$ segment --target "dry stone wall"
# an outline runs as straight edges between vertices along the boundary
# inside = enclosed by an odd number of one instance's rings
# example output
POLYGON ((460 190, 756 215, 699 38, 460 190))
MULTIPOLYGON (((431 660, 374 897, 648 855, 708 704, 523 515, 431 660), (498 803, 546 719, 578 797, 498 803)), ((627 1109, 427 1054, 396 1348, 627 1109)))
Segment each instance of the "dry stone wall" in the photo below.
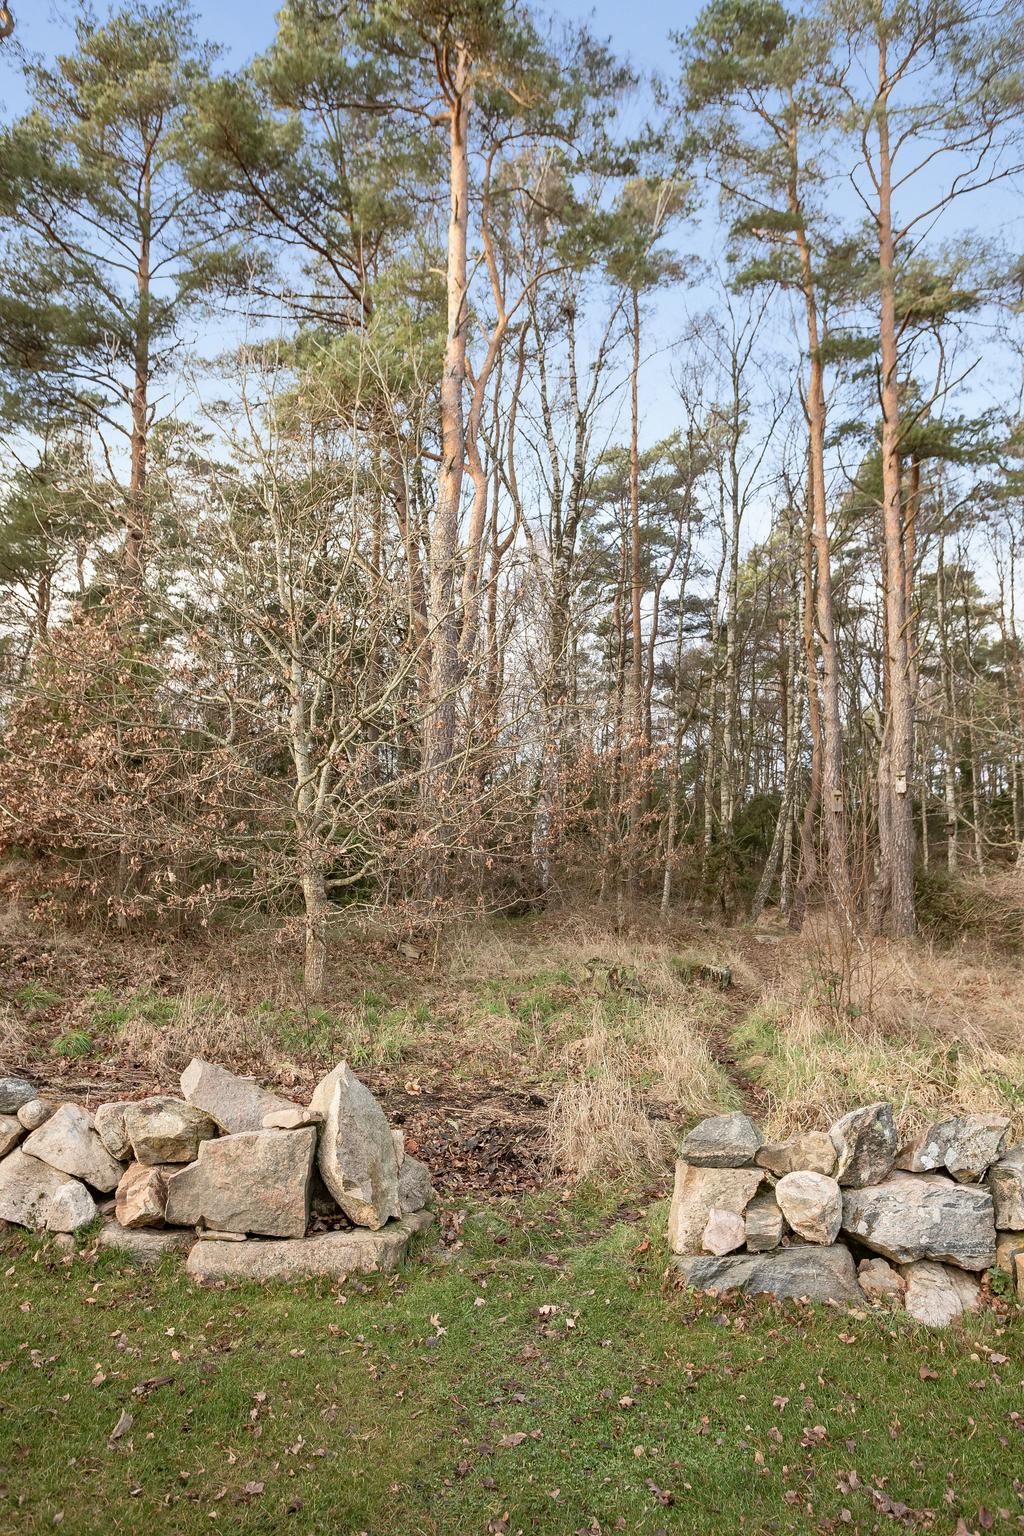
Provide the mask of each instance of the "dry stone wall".
POLYGON ((750 1117, 738 1112, 710 1117, 688 1132, 679 1149, 668 1235, 673 1261, 693 1288, 718 1292, 730 1289, 823 1301, 900 1305, 921 1322, 940 1327, 980 1305, 980 1274, 997 1267, 1012 1279, 1024 1297, 1024 1146, 1009 1147, 1010 1121, 1004 1117, 978 1114, 945 1118, 906 1143, 900 1138, 890 1103, 856 1107, 825 1132, 811 1131, 779 1143, 767 1143, 750 1117))
POLYGON ((319 1083, 308 1106, 295 1104, 217 1065, 196 1058, 181 1075, 181 1094, 102 1104, 93 1113, 78 1104, 48 1102, 25 1078, 0 1078, 0 1222, 67 1235, 103 1217, 99 1243, 151 1264, 168 1251, 186 1254, 186 1268, 199 1280, 336 1275, 395 1268, 414 1233, 429 1225, 433 1191, 429 1169, 405 1150, 402 1133, 390 1127, 381 1105, 343 1062, 319 1083))

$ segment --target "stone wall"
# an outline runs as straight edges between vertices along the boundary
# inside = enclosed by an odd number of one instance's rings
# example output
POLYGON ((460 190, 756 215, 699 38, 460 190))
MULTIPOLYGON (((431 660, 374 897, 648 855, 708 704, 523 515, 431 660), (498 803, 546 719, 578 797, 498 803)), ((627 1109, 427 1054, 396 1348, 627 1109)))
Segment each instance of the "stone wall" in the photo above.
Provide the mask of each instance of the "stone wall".
POLYGON ((98 1242, 150 1263, 169 1250, 187 1253, 186 1268, 200 1280, 231 1276, 261 1279, 314 1274, 343 1274, 395 1267, 414 1233, 430 1223, 426 1208, 433 1194, 429 1169, 406 1151, 401 1132, 391 1129, 380 1105, 343 1062, 318 1083, 308 1106, 296 1104, 198 1057, 181 1074, 181 1098, 167 1095, 101 1104, 93 1113, 75 1102, 53 1103, 22 1078, 0 1078, 0 1222, 68 1235, 104 1216, 98 1242))
POLYGON ((824 1301, 901 1305, 919 1321, 939 1326, 980 1305, 980 1276, 989 1269, 1002 1268, 1024 1296, 1024 1145, 1009 1147, 1010 1121, 995 1115, 970 1115, 945 1118, 908 1142, 900 1139, 890 1103, 879 1103, 852 1110, 827 1131, 811 1131, 778 1143, 766 1143, 756 1125, 742 1112, 716 1116, 701 1122, 682 1140, 667 1233, 673 1261, 693 1288, 715 1291, 731 1289, 824 1301))

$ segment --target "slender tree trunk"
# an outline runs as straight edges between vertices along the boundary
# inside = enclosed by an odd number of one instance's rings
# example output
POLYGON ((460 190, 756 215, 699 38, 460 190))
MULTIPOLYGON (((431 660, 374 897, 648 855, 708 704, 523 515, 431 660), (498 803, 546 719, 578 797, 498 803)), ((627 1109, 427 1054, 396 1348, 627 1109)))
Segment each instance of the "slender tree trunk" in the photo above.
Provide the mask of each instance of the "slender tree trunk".
POLYGON ((821 772, 822 752, 820 706, 814 632, 815 597, 813 559, 813 503, 809 495, 803 559, 803 609, 802 630, 808 706, 808 720, 811 742, 811 762, 807 797, 800 826, 800 874, 789 917, 790 927, 795 931, 801 930, 805 918, 809 893, 817 877, 817 859, 815 843, 815 830, 821 794, 821 772))
POLYGON ((886 632, 887 707, 878 766, 879 831, 879 872, 873 895, 873 919, 876 930, 896 938, 915 932, 914 875, 915 834, 911 788, 913 761, 914 701, 911 682, 907 604, 907 569, 901 489, 901 452, 897 330, 895 299, 896 257, 892 214, 892 176, 887 105, 889 88, 885 37, 879 36, 879 94, 876 121, 879 144, 878 240, 880 285, 881 444, 886 632))
POLYGON ((945 539, 944 530, 939 531, 936 582, 936 600, 939 647, 940 681, 943 709, 943 773, 947 867, 950 873, 956 873, 958 866, 958 824, 959 818, 956 781, 956 708, 949 639, 944 550, 945 539))
MULTIPOLYGON (((448 159, 450 202, 446 267, 447 328, 440 394, 441 447, 436 504, 430 542, 431 679, 425 784, 427 795, 426 815, 439 821, 442 847, 447 848, 451 834, 453 772, 456 726, 456 695, 460 677, 458 650, 459 630, 456 601, 460 509, 465 459, 464 391, 468 329, 467 264, 469 179, 468 131, 470 111, 470 65, 466 53, 459 47, 450 68, 448 159)), ((430 872, 435 891, 443 884, 443 870, 435 865, 430 872)))
POLYGON ((139 206, 139 242, 136 266, 136 281, 138 307, 134 341, 133 384, 130 403, 131 423, 127 529, 123 558, 123 579, 132 589, 141 587, 144 577, 147 530, 147 488, 149 416, 148 393, 151 369, 150 355, 152 322, 151 311, 151 199, 151 178, 148 164, 141 183, 139 206))
MULTIPOLYGON (((806 404, 809 452, 809 476, 816 573, 816 622, 818 647, 822 660, 822 706, 821 791, 830 894, 840 920, 851 926, 853 918, 848 856, 843 763, 843 732, 840 697, 840 670, 837 652, 825 470, 825 444, 827 413, 820 331, 812 257, 805 231, 799 226, 797 236, 803 284, 809 363, 809 374, 806 404)), ((795 179, 791 189, 791 207, 798 212, 795 179)))

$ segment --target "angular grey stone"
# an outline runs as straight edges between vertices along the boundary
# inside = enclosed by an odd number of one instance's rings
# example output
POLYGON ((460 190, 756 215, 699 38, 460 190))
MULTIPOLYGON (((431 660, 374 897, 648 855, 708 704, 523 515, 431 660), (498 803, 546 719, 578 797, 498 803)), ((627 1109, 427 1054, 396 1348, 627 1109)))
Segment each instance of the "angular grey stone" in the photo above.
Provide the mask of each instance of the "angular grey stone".
POLYGON ((748 1205, 745 1212, 746 1246, 752 1252, 768 1252, 781 1246, 784 1229, 784 1219, 773 1191, 763 1191, 755 1196, 748 1205))
POLYGON ((1010 1122, 1006 1116, 981 1114, 952 1117, 929 1126, 909 1144, 900 1149, 896 1164, 901 1169, 916 1172, 932 1171, 944 1168, 960 1182, 973 1182, 982 1178, 990 1166, 999 1160, 1009 1134, 1010 1122))
POLYGON ((0 1119, 0 1159, 4 1158, 15 1148, 25 1135, 25 1128, 16 1115, 1 1114, 0 1119))
POLYGON ((30 1131, 37 1129, 47 1121, 55 1112, 58 1106, 51 1101, 41 1098, 33 1098, 22 1105, 17 1112, 17 1117, 19 1122, 25 1130, 30 1131))
POLYGON ((97 1244, 102 1249, 115 1250, 125 1255, 138 1265, 148 1267, 156 1265, 168 1253, 186 1253, 195 1243, 195 1233, 162 1229, 126 1229, 114 1220, 104 1222, 97 1244))
POLYGON ((717 1208, 731 1211, 742 1217, 765 1177, 764 1171, 756 1168, 727 1169, 696 1167, 679 1158, 675 1167, 675 1181, 668 1228, 670 1249, 676 1253, 699 1253, 711 1210, 717 1208))
POLYGON ((117 1187, 115 1207, 117 1220, 122 1227, 136 1229, 162 1226, 164 1222, 169 1172, 177 1170, 177 1165, 152 1165, 135 1162, 126 1171, 117 1187))
POLYGON ((706 1118, 687 1134, 679 1148, 679 1156, 694 1167, 729 1168, 743 1167, 752 1163, 763 1142, 760 1132, 748 1116, 739 1111, 706 1118))
POLYGON ((398 1191, 402 1215, 414 1213, 422 1209, 432 1200, 434 1193, 430 1170, 424 1163, 409 1154, 404 1154, 399 1172, 398 1191))
POLYGON ((405 1149, 405 1138, 404 1133, 399 1129, 393 1128, 391 1134, 395 1149, 398 1165, 400 1170, 406 1154, 405 1149))
POLYGON ((67 1180, 67 1174, 35 1158, 26 1155, 22 1148, 17 1148, 0 1163, 0 1220, 39 1230, 45 1229, 49 1203, 52 1197, 67 1180))
POLYGON ((1024 1229, 1024 1145, 1009 1150, 1000 1161, 990 1168, 988 1176, 988 1185, 993 1197, 996 1230, 1014 1231, 1024 1229))
POLYGON ((198 1155, 200 1146, 217 1135, 217 1125, 207 1113, 186 1102, 167 1096, 156 1096, 127 1104, 125 1110, 125 1131, 137 1161, 149 1164, 172 1163, 191 1163, 198 1155))
POLYGON ((743 1247, 745 1240, 746 1231, 744 1217, 732 1211, 712 1207, 702 1239, 702 1247, 705 1252, 715 1255, 722 1256, 743 1247))
POLYGON ((975 1310, 979 1303, 980 1295, 978 1282, 962 1272, 935 1262, 924 1260, 902 1266, 902 1274, 906 1284, 904 1303, 908 1314, 927 1326, 944 1327, 965 1311, 975 1310))
POLYGON ((123 1171, 122 1167, 108 1152, 94 1129, 93 1115, 77 1104, 65 1103, 41 1126, 27 1137, 22 1148, 25 1153, 104 1192, 115 1190, 123 1171))
POLYGON ((97 1213, 96 1203, 84 1184, 77 1180, 70 1179, 61 1184, 49 1201, 46 1217, 46 1230, 57 1233, 73 1233, 93 1220, 97 1213))
POLYGON ((997 1237, 995 1267, 1012 1276, 1014 1272, 1014 1262, 1018 1254, 1024 1254, 1024 1230, 1017 1232, 1000 1232, 997 1237))
POLYGON ((0 1114, 16 1114, 22 1105, 37 1096, 37 1091, 31 1082, 26 1079, 15 1076, 0 1077, 0 1114))
POLYGON ((878 1300, 897 1303, 901 1302, 906 1288, 906 1282, 898 1270, 882 1257, 862 1260, 858 1266, 858 1282, 868 1300, 878 1300))
POLYGON ((398 1185, 399 1170, 395 1146, 385 1114, 373 1096, 344 1063, 340 1063, 314 1090, 310 1107, 324 1116, 317 1153, 320 1171, 325 1183, 341 1208, 354 1224, 376 1230, 401 1213, 398 1185))
POLYGON ((270 1113, 296 1109, 288 1100, 259 1086, 254 1080, 236 1075, 217 1065, 195 1057, 180 1075, 181 1091, 187 1101, 210 1116, 224 1132, 258 1131, 264 1127, 264 1116, 270 1113))
POLYGON ((1024 1298, 1024 1253, 1018 1253, 1014 1259, 1014 1276, 1016 1289, 1019 1296, 1024 1298))
POLYGON ((897 1262, 908 1263, 922 1259, 943 1261, 968 1270, 983 1270, 993 1265, 996 1242, 992 1198, 988 1190, 982 1186, 958 1184, 945 1176, 896 1172, 883 1182, 844 1192, 842 1228, 869 1248, 897 1262))
POLYGON ((835 1146, 827 1132, 809 1130, 777 1143, 767 1143, 760 1148, 755 1157, 755 1163, 779 1177, 798 1171, 811 1171, 831 1176, 835 1170, 837 1159, 835 1146))
POLYGON ((315 1128, 292 1131, 266 1130, 239 1133, 200 1143, 198 1160, 168 1179, 165 1219, 169 1225, 205 1225, 218 1230, 297 1238, 304 1235, 309 1217, 310 1180, 316 1141, 315 1128))
POLYGON ((192 1247, 185 1269, 194 1279, 206 1283, 220 1281, 291 1281, 307 1277, 343 1278, 349 1275, 392 1271, 403 1261, 412 1237, 430 1226, 433 1219, 426 1211, 402 1217, 375 1231, 360 1229, 324 1233, 283 1241, 253 1239, 243 1244, 200 1242, 192 1247))
POLYGON ((838 1235, 842 1221, 843 1197, 839 1184, 830 1176, 808 1171, 798 1171, 783 1176, 776 1185, 775 1197, 785 1219, 794 1231, 808 1242, 820 1244, 832 1244, 838 1235))
POLYGON ((856 1109, 841 1118, 830 1130, 830 1136, 836 1149, 837 1161, 835 1176, 842 1187, 855 1188, 878 1183, 887 1177, 893 1167, 897 1149, 897 1136, 891 1104, 881 1102, 856 1109))
POLYGON ((130 1160, 133 1154, 130 1140, 125 1127, 125 1119, 129 1104, 124 1102, 112 1102, 102 1104, 97 1108, 94 1115, 95 1129, 108 1152, 117 1160, 122 1161, 130 1160))
POLYGON ((247 1242, 251 1240, 248 1234, 243 1233, 222 1231, 213 1229, 202 1229, 197 1232, 197 1239, 201 1241, 214 1241, 247 1242))
POLYGON ((944 1129, 946 1144, 945 1167, 958 1182, 973 1182, 982 1178, 991 1165, 999 1161, 1009 1135, 1010 1121, 1007 1117, 989 1114, 976 1114, 957 1117, 948 1122, 944 1129))
POLYGON ((863 1302, 863 1294, 858 1286, 853 1259, 849 1249, 840 1243, 824 1246, 798 1243, 769 1253, 734 1254, 719 1258, 702 1255, 674 1256, 672 1262, 685 1276, 689 1285, 695 1289, 722 1292, 735 1288, 747 1294, 767 1293, 782 1298, 805 1297, 812 1301, 863 1302))

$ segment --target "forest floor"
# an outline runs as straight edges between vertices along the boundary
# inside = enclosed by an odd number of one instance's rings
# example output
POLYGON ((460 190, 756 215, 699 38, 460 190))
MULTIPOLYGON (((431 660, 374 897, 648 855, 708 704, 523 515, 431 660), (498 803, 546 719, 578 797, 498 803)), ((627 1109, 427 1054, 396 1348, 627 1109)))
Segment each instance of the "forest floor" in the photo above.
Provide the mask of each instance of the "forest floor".
POLYGON ((553 1177, 613 1176, 638 1189, 664 1178, 678 1131, 715 1110, 743 1106, 756 1115, 769 1135, 828 1123, 854 1104, 890 1097, 907 1122, 957 1106, 1008 1112, 1024 1135, 1024 943, 995 950, 983 925, 954 945, 864 943, 846 953, 820 919, 796 936, 772 919, 759 927, 719 927, 691 914, 667 928, 640 911, 626 933, 593 910, 411 932, 373 923, 339 936, 326 998, 315 1006, 304 1001, 293 947, 259 928, 230 940, 137 942, 45 929, 18 915, 0 921, 0 1064, 93 1106, 108 1097, 176 1090, 179 1073, 195 1053, 259 1076, 299 1098, 343 1056, 367 1082, 431 1167, 443 1196, 498 1195, 551 1186, 553 1177), (731 985, 703 978, 700 967, 725 968, 731 985))
POLYGON ((795 938, 778 924, 726 929, 689 916, 667 931, 642 914, 625 934, 597 914, 567 914, 408 933, 372 926, 342 942, 326 1002, 305 1007, 289 951, 256 932, 232 942, 130 944, 44 930, 18 916, 0 926, 0 1064, 86 1102, 170 1088, 194 1052, 263 1076, 299 1098, 344 1054, 434 1170, 440 1223, 399 1275, 343 1285, 198 1290, 174 1264, 141 1276, 113 1254, 70 1260, 36 1239, 8 1233, 0 1255, 0 1530, 175 1533, 283 1529, 346 1536, 500 1533, 937 1531, 948 1535, 1024 1528, 1024 1325, 1007 1298, 940 1335, 886 1313, 695 1298, 666 1267, 663 1243, 671 1146, 682 1127, 717 1108, 745 1105, 771 1133, 829 1121, 854 1103, 891 1096, 907 1120, 957 1103, 1024 1114, 1024 967, 1018 955, 986 949, 976 935, 956 947, 872 945, 845 959, 822 923, 795 938), (718 987, 699 967, 726 967, 732 984, 718 987))

